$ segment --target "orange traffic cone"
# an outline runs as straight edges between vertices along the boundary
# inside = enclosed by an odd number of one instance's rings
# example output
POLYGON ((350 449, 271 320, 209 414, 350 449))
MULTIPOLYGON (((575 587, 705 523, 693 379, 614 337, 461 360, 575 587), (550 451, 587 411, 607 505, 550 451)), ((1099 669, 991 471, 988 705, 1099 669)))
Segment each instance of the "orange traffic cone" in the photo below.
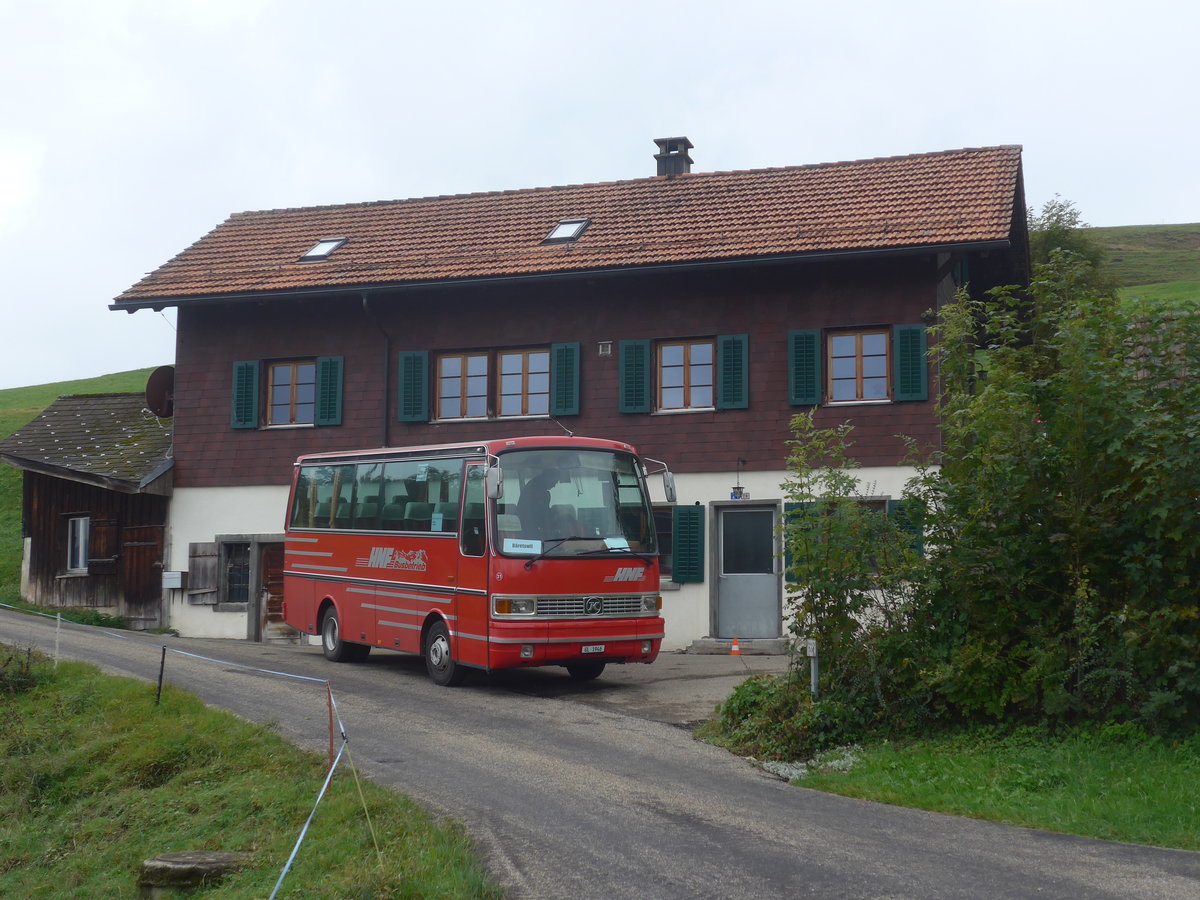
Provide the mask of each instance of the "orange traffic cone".
POLYGON ((735 656, 740 656, 740 648, 739 643, 736 637, 732 639, 730 651, 730 655, 735 656))

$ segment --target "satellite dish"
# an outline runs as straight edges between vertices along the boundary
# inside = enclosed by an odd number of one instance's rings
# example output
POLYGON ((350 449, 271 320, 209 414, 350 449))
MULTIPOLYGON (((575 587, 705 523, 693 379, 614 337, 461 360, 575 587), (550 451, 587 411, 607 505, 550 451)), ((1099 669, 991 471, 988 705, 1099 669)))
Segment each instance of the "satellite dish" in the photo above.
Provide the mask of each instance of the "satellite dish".
POLYGON ((152 413, 161 418, 168 418, 172 416, 173 412, 174 378, 174 367, 170 365, 164 365, 159 367, 152 372, 148 379, 145 392, 146 406, 152 413))

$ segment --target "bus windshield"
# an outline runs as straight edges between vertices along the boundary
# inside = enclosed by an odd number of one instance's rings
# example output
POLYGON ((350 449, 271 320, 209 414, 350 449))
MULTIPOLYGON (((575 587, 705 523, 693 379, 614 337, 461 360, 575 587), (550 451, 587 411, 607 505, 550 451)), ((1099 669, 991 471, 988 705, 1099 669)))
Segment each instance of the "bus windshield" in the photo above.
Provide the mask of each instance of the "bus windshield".
POLYGON ((633 455, 607 450, 577 450, 539 449, 505 452, 499 458, 503 474, 502 496, 494 503, 494 532, 498 551, 506 555, 546 558, 583 557, 621 553, 646 555, 656 553, 654 519, 637 462, 633 455))

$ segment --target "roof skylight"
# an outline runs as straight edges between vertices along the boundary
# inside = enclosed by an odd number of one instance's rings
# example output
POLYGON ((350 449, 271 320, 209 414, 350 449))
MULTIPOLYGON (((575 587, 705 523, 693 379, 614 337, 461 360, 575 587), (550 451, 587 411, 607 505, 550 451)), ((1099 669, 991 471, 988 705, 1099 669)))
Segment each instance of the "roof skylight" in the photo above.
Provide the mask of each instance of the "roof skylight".
POLYGON ((543 241, 543 243, 561 243, 570 242, 578 239, 590 223, 589 219, 566 219, 560 221, 543 241))
POLYGON ((342 237, 337 238, 323 239, 319 241, 306 253, 301 257, 299 261, 304 262, 313 262, 322 261, 328 258, 331 254, 345 243, 348 238, 342 237))

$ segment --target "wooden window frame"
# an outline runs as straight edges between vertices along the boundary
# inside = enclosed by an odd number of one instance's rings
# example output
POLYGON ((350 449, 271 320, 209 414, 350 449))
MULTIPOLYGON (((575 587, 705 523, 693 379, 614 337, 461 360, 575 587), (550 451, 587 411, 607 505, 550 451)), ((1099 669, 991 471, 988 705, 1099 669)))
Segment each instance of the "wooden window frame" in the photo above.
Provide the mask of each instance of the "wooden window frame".
POLYGON ((434 407, 437 421, 451 421, 465 419, 483 419, 489 417, 491 410, 491 387, 493 366, 492 354, 485 352, 459 352, 436 354, 434 368, 435 386, 434 407), (459 389, 458 400, 459 411, 457 415, 443 415, 443 385, 450 381, 456 381, 459 389), (470 374, 470 362, 474 359, 484 359, 485 368, 483 375, 485 386, 483 393, 469 393, 469 378, 482 377, 470 374), (470 400, 481 396, 484 400, 484 410, 482 415, 468 415, 470 400), (443 375, 443 363, 448 360, 458 360, 460 364, 459 374, 454 375, 443 375))
POLYGON ((316 359, 300 358, 288 360, 267 362, 267 371, 266 426, 312 425, 316 424, 318 405, 318 376, 316 359), (289 391, 287 420, 276 420, 276 410, 283 405, 275 402, 276 388, 286 385, 289 391), (311 385, 312 400, 303 402, 298 398, 299 390, 302 385, 311 385), (299 367, 309 367, 311 371, 311 381, 299 381, 299 367), (277 381, 277 373, 288 369, 290 375, 286 382, 277 381), (311 413, 306 417, 302 417, 299 411, 300 407, 308 407, 311 413))
POLYGON ((701 339, 671 340, 660 341, 657 345, 655 355, 656 409, 665 412, 688 410, 715 410, 717 403, 717 342, 711 338, 701 339), (667 366, 664 361, 664 353, 668 348, 683 347, 683 364, 667 366), (665 406, 663 393, 668 390, 683 390, 683 404, 679 406, 665 406), (709 372, 708 384, 693 385, 692 372, 694 366, 706 366, 709 372), (681 369, 683 385, 665 385, 665 374, 667 369, 681 369), (707 347, 709 358, 707 363, 691 363, 693 348, 700 346, 707 347), (705 404, 694 403, 693 391, 706 387, 709 393, 709 402, 705 404))
POLYGON ((551 382, 552 356, 550 347, 496 351, 496 418, 507 418, 550 415, 552 397, 551 382), (520 412, 505 412, 505 399, 511 397, 520 397, 520 412), (520 376, 520 392, 505 391, 506 377, 520 376), (535 372, 531 370, 530 361, 534 355, 542 355, 545 360, 545 368, 535 372), (531 390, 531 376, 544 375, 544 390, 537 391, 531 390), (520 359, 520 370, 516 372, 505 372, 505 361, 511 359, 520 359), (544 398, 538 409, 532 409, 531 399, 535 398, 544 398))
POLYGON ((844 329, 827 332, 825 344, 825 390, 829 405, 859 403, 880 403, 891 402, 893 398, 893 364, 892 331, 889 327, 870 327, 872 328, 844 329), (851 398, 835 398, 835 384, 849 382, 849 378, 835 378, 835 359, 848 359, 854 359, 854 372, 855 396, 851 398), (863 354, 863 338, 867 336, 877 336, 882 340, 884 349, 882 356, 884 362, 882 375, 864 375, 864 358, 878 358, 881 354, 863 354), (883 378, 886 388, 884 397, 864 397, 864 380, 868 378, 883 378), (854 337, 855 341, 855 356, 834 356, 834 345, 836 338, 854 337))

